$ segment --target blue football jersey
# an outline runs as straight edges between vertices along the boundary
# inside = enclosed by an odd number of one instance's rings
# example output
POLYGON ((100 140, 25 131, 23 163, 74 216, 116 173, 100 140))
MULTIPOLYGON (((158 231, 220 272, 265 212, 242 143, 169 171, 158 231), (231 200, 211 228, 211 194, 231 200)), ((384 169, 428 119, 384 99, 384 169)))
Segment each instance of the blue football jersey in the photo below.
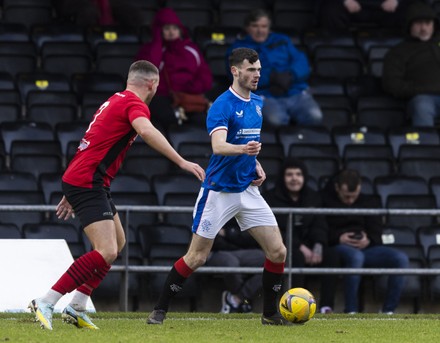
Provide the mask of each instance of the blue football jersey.
MULTIPOLYGON (((250 141, 260 141, 260 135, 262 124, 262 110, 263 102, 261 97, 252 92, 249 100, 238 95, 231 87, 226 91, 220 95, 212 105, 208 112, 207 119, 207 129, 210 136, 214 131, 223 129, 227 131, 227 137, 226 141, 231 144, 245 144, 250 141)), ((257 178, 256 171, 256 156, 250 156, 243 154, 235 156, 226 156, 213 154, 210 159, 206 172, 206 177, 202 187, 216 191, 231 192, 241 192, 247 188, 252 181, 257 178)))

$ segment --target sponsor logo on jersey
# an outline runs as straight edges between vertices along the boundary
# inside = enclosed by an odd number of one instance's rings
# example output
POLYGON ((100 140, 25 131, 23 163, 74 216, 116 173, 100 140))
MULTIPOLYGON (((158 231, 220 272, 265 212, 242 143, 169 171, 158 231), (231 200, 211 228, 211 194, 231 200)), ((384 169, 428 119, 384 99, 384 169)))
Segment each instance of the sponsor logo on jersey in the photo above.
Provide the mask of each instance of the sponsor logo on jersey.
POLYGON ((256 111, 259 116, 262 117, 262 111, 260 106, 258 104, 256 107, 256 111))

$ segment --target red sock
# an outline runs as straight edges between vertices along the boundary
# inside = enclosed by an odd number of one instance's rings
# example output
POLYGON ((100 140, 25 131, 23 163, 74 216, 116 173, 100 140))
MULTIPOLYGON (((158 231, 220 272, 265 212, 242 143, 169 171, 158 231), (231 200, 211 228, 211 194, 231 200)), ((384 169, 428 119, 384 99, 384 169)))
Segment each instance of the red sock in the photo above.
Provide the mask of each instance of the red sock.
POLYGON ((83 284, 77 288, 77 292, 78 291, 86 295, 90 296, 94 289, 96 289, 103 280, 107 274, 111 267, 111 265, 107 265, 107 266, 98 270, 94 273, 92 277, 83 284))
POLYGON ((185 278, 188 278, 193 272, 193 270, 187 265, 182 257, 177 261, 175 262, 174 266, 176 270, 179 274, 185 278))
POLYGON ((69 268, 52 287, 52 289, 64 295, 71 292, 83 284, 95 275, 95 270, 100 270, 105 268, 109 265, 107 263, 99 252, 94 250, 83 255, 73 262, 69 268))

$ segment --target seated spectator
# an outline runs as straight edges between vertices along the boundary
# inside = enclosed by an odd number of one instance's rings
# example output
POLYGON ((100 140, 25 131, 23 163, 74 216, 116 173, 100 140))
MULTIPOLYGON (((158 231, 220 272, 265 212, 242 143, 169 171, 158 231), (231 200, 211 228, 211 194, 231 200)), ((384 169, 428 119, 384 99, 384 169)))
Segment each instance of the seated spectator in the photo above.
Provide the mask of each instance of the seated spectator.
MULTIPOLYGON (((328 228, 324 216, 316 215, 303 215, 293 214, 292 230, 292 240, 291 245, 288 249, 292 255, 292 267, 302 268, 308 266, 318 266, 324 268, 336 268, 340 267, 339 256, 335 249, 328 247, 328 228)), ((320 195, 307 186, 307 171, 306 167, 302 161, 289 158, 285 160, 283 168, 281 170, 274 189, 266 192, 263 196, 271 207, 286 207, 293 208, 322 207, 322 203, 320 195)), ((321 277, 320 300, 320 313, 329 313, 333 312, 335 295, 338 278, 336 274, 326 274, 321 277)), ((277 215, 277 220, 286 242, 287 224, 288 215, 277 215)), ((294 275, 291 287, 305 287, 304 282, 304 277, 301 275, 294 275)))
POLYGON ((319 19, 320 25, 327 33, 336 34, 346 33, 349 28, 359 24, 369 25, 376 24, 382 29, 387 28, 396 32, 400 31, 402 22, 402 12, 404 12, 405 4, 406 0, 321 0, 319 8, 319 19))
POLYGON ((435 11, 427 4, 423 2, 418 2, 409 6, 406 19, 407 35, 406 39, 392 48, 387 54, 384 61, 382 82, 384 90, 398 98, 407 100, 407 111, 412 121, 412 126, 434 126, 435 122, 440 116, 440 56, 438 52, 440 37, 436 31, 438 22, 435 11))
POLYGON ((139 13, 134 5, 126 2, 125 0, 56 0, 58 1, 53 1, 58 17, 61 21, 68 21, 84 27, 98 25, 114 25, 118 24, 126 26, 140 26, 141 22, 141 18, 139 13))
POLYGON ((244 23, 247 34, 244 38, 238 39, 232 44, 227 53, 228 57, 233 49, 240 47, 252 48, 258 52, 262 67, 257 94, 263 97, 264 103, 262 112, 265 119, 268 123, 275 127, 287 125, 292 121, 299 125, 316 125, 321 123, 322 119, 321 109, 310 93, 307 81, 310 75, 310 67, 305 54, 296 48, 289 37, 285 34, 270 32, 271 22, 269 13, 262 9, 257 9, 250 12, 244 23))
MULTIPOLYGON (((264 253, 257 243, 248 232, 241 232, 238 226, 231 221, 221 230, 214 240, 213 248, 208 258, 206 265, 210 266, 229 267, 260 267, 264 264, 265 258, 264 253)), ((224 284, 226 289, 222 294, 222 313, 247 313, 252 311, 252 301, 257 295, 261 294, 262 284, 262 273, 252 274, 226 273, 224 276, 224 284)))
POLYGON ((150 61, 160 69, 160 83, 155 97, 149 106, 152 114, 152 122, 164 131, 171 125, 184 120, 197 124, 205 125, 206 113, 182 113, 173 104, 172 92, 184 92, 192 94, 203 94, 212 88, 212 74, 197 45, 191 41, 188 32, 172 8, 162 8, 156 14, 152 24, 152 41, 145 44, 141 47, 136 57, 137 60, 142 59, 150 61))
MULTIPOLYGON (((409 262, 407 255, 401 251, 382 245, 382 226, 380 216, 370 215, 327 215, 327 221, 329 228, 330 245, 334 247, 340 254, 342 265, 349 268, 408 268, 409 262)), ((361 177, 357 171, 348 169, 340 172, 334 179, 329 181, 323 192, 324 207, 335 208, 377 208, 381 206, 369 197, 361 193, 361 177)), ((401 294, 405 283, 405 276, 396 274, 388 277, 387 289, 383 306, 381 312, 389 314, 393 314, 399 303, 401 294)), ((344 283, 345 313, 359 313, 358 300, 358 293, 361 280, 361 275, 346 274, 344 283)))

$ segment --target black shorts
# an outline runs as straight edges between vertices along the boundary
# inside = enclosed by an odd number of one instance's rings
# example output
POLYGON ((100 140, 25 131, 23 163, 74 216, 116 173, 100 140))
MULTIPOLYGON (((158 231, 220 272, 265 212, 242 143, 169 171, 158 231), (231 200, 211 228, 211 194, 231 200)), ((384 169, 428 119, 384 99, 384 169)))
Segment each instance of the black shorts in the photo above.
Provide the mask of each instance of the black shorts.
POLYGON ((66 198, 73 208, 76 215, 79 219, 83 228, 95 222, 108 219, 112 220, 117 211, 110 194, 109 190, 105 188, 85 188, 73 186, 62 181, 62 189, 66 198))

